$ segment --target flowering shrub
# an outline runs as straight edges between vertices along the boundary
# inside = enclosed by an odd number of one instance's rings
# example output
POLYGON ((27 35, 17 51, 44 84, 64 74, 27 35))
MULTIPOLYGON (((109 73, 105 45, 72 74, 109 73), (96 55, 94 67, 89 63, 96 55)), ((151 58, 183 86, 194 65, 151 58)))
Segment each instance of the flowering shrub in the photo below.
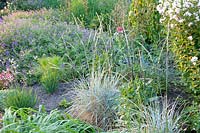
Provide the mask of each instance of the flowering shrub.
POLYGON ((183 73, 183 77, 186 82, 189 86, 190 84, 190 89, 193 93, 198 94, 200 94, 200 63, 199 59, 200 55, 200 37, 199 39, 200 33, 200 9, 199 11, 200 5, 200 1, 198 0, 173 0, 175 1, 167 0, 159 0, 160 4, 157 7, 157 9, 162 16, 160 20, 160 22, 164 24, 169 30, 170 34, 170 38, 172 43, 171 47, 176 56, 176 60, 178 65, 180 69, 183 73))
POLYGON ((13 82, 14 78, 14 76, 10 71, 8 68, 6 71, 2 71, 0 74, 0 89, 3 88, 8 87, 11 82, 13 82))

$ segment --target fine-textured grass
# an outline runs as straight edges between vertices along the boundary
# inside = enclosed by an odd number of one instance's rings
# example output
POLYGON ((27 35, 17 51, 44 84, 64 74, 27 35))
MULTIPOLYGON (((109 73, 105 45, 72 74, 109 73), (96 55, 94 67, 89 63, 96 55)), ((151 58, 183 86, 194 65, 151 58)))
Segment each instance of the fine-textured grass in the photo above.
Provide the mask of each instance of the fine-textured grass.
POLYGON ((0 110, 3 111, 5 107, 4 104, 4 100, 8 94, 12 92, 13 91, 15 90, 0 90, 0 110))
POLYGON ((33 93, 32 90, 27 90, 26 88, 22 88, 18 86, 17 87, 13 87, 9 88, 13 91, 9 91, 8 94, 7 92, 3 99, 3 104, 4 108, 14 107, 15 108, 19 108, 34 107, 37 101, 37 97, 36 94, 33 93))
POLYGON ((62 67, 63 61, 62 63, 62 58, 57 56, 52 56, 54 57, 45 57, 38 59, 39 66, 38 69, 39 73, 41 73, 41 77, 40 81, 43 86, 48 93, 52 93, 55 92, 58 87, 59 80, 62 78, 62 67))
POLYGON ((119 102, 117 101, 119 97, 119 92, 117 88, 118 83, 119 81, 119 77, 110 75, 108 75, 104 72, 93 72, 89 78, 88 81, 86 80, 83 82, 79 83, 77 88, 76 89, 77 95, 75 99, 73 101, 73 105, 71 106, 70 113, 74 116, 82 120, 86 121, 103 129, 106 130, 110 129, 114 127, 114 120, 116 120, 117 116, 117 107, 119 102))
POLYGON ((129 117, 126 117, 129 119, 125 119, 125 121, 122 120, 123 124, 127 126, 126 130, 131 132, 148 133, 179 133, 181 130, 181 124, 180 122, 181 118, 183 115, 177 105, 177 102, 171 103, 169 103, 165 98, 160 101, 155 101, 150 103, 146 105, 142 104, 138 105, 134 103, 131 103, 134 105, 132 109, 126 110, 126 108, 124 108, 127 114, 129 114, 129 117))

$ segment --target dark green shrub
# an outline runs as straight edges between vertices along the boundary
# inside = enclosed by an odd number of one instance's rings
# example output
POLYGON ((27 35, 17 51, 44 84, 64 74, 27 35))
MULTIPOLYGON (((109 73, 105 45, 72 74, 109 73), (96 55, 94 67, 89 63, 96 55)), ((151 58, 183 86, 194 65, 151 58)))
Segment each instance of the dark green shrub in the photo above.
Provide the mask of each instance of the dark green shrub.
POLYGON ((6 108, 13 107, 16 108, 23 108, 34 107, 37 101, 37 96, 31 91, 33 90, 27 90, 26 88, 16 87, 11 87, 10 89, 14 90, 8 93, 6 93, 6 95, 3 99, 4 105, 3 103, 5 109, 6 108))

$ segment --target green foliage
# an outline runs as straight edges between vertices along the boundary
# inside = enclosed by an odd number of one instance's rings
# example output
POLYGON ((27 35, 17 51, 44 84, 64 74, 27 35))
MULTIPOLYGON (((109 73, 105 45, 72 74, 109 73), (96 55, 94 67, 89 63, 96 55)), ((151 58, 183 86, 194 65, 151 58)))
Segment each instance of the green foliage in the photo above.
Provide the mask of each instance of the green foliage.
POLYGON ((160 23, 159 22, 160 16, 157 10, 156 9, 157 3, 158 5, 158 0, 133 0, 132 3, 131 11, 129 13, 129 18, 134 30, 135 30, 134 35, 135 36, 142 35, 145 39, 146 43, 151 44, 153 43, 158 44, 159 39, 160 41, 162 27, 160 23))
POLYGON ((37 101, 37 96, 31 91, 33 90, 28 90, 24 88, 18 87, 19 86, 15 87, 11 87, 12 91, 10 91, 7 93, 5 95, 3 99, 3 104, 4 108, 14 107, 15 108, 19 108, 34 107, 37 101))
POLYGON ((9 93, 13 93, 11 92, 15 90, 9 90, 11 89, 7 90, 9 89, 5 90, 0 90, 0 111, 3 111, 5 107, 4 105, 4 103, 5 105, 4 100, 9 93))
POLYGON ((45 89, 48 93, 52 93, 57 89, 59 81, 62 79, 62 75, 63 69, 62 67, 63 63, 62 58, 57 56, 52 56, 54 57, 47 57, 39 58, 38 60, 39 66, 38 70, 40 74, 41 72, 41 77, 40 81, 44 87, 45 89))
POLYGON ((49 113, 46 112, 40 107, 39 111, 34 110, 30 108, 22 108, 17 110, 10 108, 5 110, 5 113, 3 117, 3 126, 0 130, 1 133, 15 132, 16 133, 33 133, 37 132, 46 133, 53 133, 57 132, 68 133, 79 133, 77 132, 84 133, 95 133, 96 129, 93 127, 87 124, 75 119, 73 119, 68 116, 66 117, 56 110, 54 110, 49 113))
POLYGON ((199 29, 200 31, 199 8, 199 2, 197 1, 191 1, 189 0, 185 2, 180 1, 179 0, 177 4, 174 4, 174 0, 167 3, 169 3, 170 7, 166 8, 164 2, 168 1, 161 1, 160 5, 158 6, 158 10, 162 16, 161 20, 166 29, 166 32, 169 32, 170 36, 169 39, 171 43, 171 49, 174 53, 176 57, 176 62, 178 66, 182 73, 182 75, 184 82, 188 87, 187 91, 192 93, 197 96, 198 101, 199 100, 198 96, 200 95, 200 59, 199 61, 200 55, 200 51, 199 53, 200 45, 200 40, 199 38, 200 34, 199 29), (188 4, 190 4, 193 6, 188 6, 188 4), (171 11, 168 15, 169 10, 171 11), (181 5, 181 7, 178 6, 181 5), (176 6, 171 6, 174 5, 176 6))
POLYGON ((46 56, 51 56, 55 55, 63 57, 64 62, 67 62, 66 67, 65 80, 68 80, 79 77, 86 69, 85 68, 86 57, 85 53, 89 54, 91 53, 89 50, 88 45, 83 45, 87 40, 90 31, 85 31, 76 27, 77 26, 67 25, 63 18, 61 13, 59 17, 59 11, 55 10, 41 10, 39 11, 27 12, 23 12, 19 11, 8 16, 3 17, 5 23, 0 25, 0 37, 1 49, 0 56, 1 61, 0 64, 0 71, 5 70, 7 65, 16 73, 16 80, 23 83, 32 84, 38 82, 38 76, 36 76, 35 66, 37 65, 37 59, 46 56))
MULTIPOLYGON (((71 25, 67 23, 71 18, 66 12, 60 9, 44 9, 36 11, 18 11, 3 17, 3 23, 0 23, 0 71, 5 70, 7 66, 15 73, 17 82, 32 84, 37 83, 39 79, 49 93, 53 93, 56 89, 60 80, 69 80, 88 75, 91 71, 92 75, 77 86, 77 96, 74 100, 70 112, 72 115, 106 130, 119 126, 115 123, 119 113, 121 119, 124 123, 118 128, 126 128, 126 132, 164 132, 167 128, 164 124, 167 118, 171 133, 177 124, 175 121, 179 121, 179 116, 174 111, 175 106, 161 106, 157 104, 148 104, 158 99, 157 94, 162 94, 161 89, 170 87, 169 82, 176 82, 176 75, 180 73, 174 70, 173 56, 169 53, 166 53, 165 45, 165 41, 173 42, 172 49, 177 56, 177 62, 183 72, 185 79, 190 85, 192 91, 198 94, 199 72, 199 60, 195 61, 191 61, 192 57, 199 57, 198 51, 199 47, 199 22, 193 24, 188 28, 189 19, 185 18, 184 25, 177 24, 175 28, 170 29, 171 40, 163 40, 162 31, 162 27, 159 22, 160 16, 155 9, 157 4, 157 0, 136 0, 132 1, 131 11, 129 12, 129 16, 132 27, 132 32, 124 26, 126 19, 130 0, 67 0, 69 11, 87 27, 94 28, 100 27, 98 31, 84 29, 71 25), (124 77, 123 87, 121 89, 121 105, 119 100, 120 94, 118 87, 118 77, 108 75, 113 72, 118 73, 124 77), (104 31, 109 28, 114 29, 119 26, 122 26, 123 32, 109 33, 101 32, 103 27, 104 31), (101 65, 109 74, 101 73, 93 73, 90 68, 97 70, 101 65), (119 112, 118 106, 119 105, 124 109, 119 112), (40 66, 37 70, 37 61, 39 61, 40 66), (188 40, 188 36, 192 36, 192 40, 188 40), (125 81, 130 81, 127 86, 125 81), (168 62, 170 66, 165 66, 168 62)), ((3 132, 21 132, 88 132, 96 132, 93 127, 81 122, 70 119, 64 119, 59 112, 59 117, 46 113, 21 109, 16 111, 7 110, 13 118, 9 121, 6 113, 3 132)), ((44 7, 49 8, 58 8, 63 1, 53 0, 36 0, 32 2, 28 0, 16 0, 11 7, 23 10, 36 10, 44 7)), ((198 132, 199 113, 198 108, 191 107, 186 114, 188 114, 188 122, 182 121, 191 128, 195 128, 198 132), (190 114, 191 109, 195 112, 190 114)), ((64 99, 60 102, 60 106, 66 108, 71 104, 64 99)), ((10 92, 1 92, 0 99, 5 99, 10 92)), ((25 98, 21 98, 23 103, 17 102, 23 105, 30 102, 25 98)))
POLYGON ((124 103, 128 108, 128 104, 130 101, 135 103, 139 104, 143 103, 144 104, 148 103, 152 97, 156 97, 157 93, 158 93, 156 89, 154 87, 153 89, 152 83, 152 79, 144 79, 147 81, 145 81, 141 79, 135 78, 135 80, 129 83, 123 87, 121 89, 121 94, 122 98, 124 98, 128 100, 124 103))
POLYGON ((78 84, 76 92, 77 92, 77 96, 76 97, 73 101, 73 105, 71 107, 70 112, 72 115, 99 127, 100 127, 104 130, 112 129, 115 125, 114 121, 116 120, 117 116, 117 107, 119 103, 118 99, 119 97, 119 92, 117 89, 117 85, 119 81, 119 77, 108 75, 104 72, 93 72, 90 77, 88 82, 87 80, 78 84))
POLYGON ((10 0, 10 1, 12 4, 12 9, 17 10, 26 10, 24 11, 31 10, 35 10, 43 8, 58 8, 62 6, 65 6, 65 3, 64 5, 65 0, 10 0))
POLYGON ((132 108, 126 108, 126 106, 121 106, 121 110, 126 113, 121 115, 119 122, 123 122, 120 124, 125 125, 125 132, 129 132, 148 133, 175 133, 173 132, 179 133, 181 130, 181 125, 180 121, 183 115, 178 109, 177 104, 176 102, 169 104, 165 97, 165 100, 162 99, 151 102, 147 104, 139 104, 132 102, 132 108))
POLYGON ((110 26, 115 29, 112 31, 116 30, 116 27, 123 26, 124 26, 124 25, 128 27, 127 25, 129 24, 128 19, 128 13, 130 9, 130 2, 132 1, 126 0, 118 0, 115 5, 114 8, 111 13, 110 16, 112 20, 112 24, 108 25, 110 26))
POLYGON ((118 0, 72 0, 69 7, 70 12, 77 18, 79 18, 82 22, 83 20, 84 25, 88 27, 94 28, 98 28, 100 25, 100 21, 102 21, 102 24, 104 29, 108 28, 108 25, 110 20, 110 16, 109 16, 114 8, 114 7, 118 0))
POLYGON ((70 4, 70 12, 73 13, 74 16, 80 18, 82 20, 84 20, 84 17, 86 17, 87 10, 85 1, 83 0, 72 0, 70 4))
POLYGON ((184 113, 182 120, 184 122, 182 122, 184 127, 183 127, 185 131, 190 132, 194 131, 199 132, 200 130, 200 105, 196 103, 193 103, 193 104, 186 107, 185 108, 183 111, 184 113))
POLYGON ((7 14, 11 13, 12 10, 11 9, 12 4, 5 0, 5 1, 0 2, 0 17, 5 15, 9 15, 7 14))
POLYGON ((72 102, 68 102, 65 98, 59 102, 59 107, 64 108, 64 109, 69 108, 72 104, 72 102))

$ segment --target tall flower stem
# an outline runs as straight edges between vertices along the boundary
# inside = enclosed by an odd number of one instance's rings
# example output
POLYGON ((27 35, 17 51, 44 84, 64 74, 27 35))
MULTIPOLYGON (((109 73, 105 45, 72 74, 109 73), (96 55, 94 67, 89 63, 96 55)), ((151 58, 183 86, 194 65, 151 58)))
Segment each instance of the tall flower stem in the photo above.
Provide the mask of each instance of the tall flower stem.
MULTIPOLYGON (((168 102, 167 98, 168 86, 168 75, 169 61, 169 42, 170 28, 170 22, 168 21, 167 25, 167 29, 166 44, 166 74, 165 72, 166 80, 165 82, 166 86, 165 84, 166 88, 166 101, 165 99, 166 102, 166 106, 167 104, 167 100, 168 102)), ((168 119, 167 115, 168 115, 166 112, 165 116, 166 114, 166 132, 168 132, 169 128, 168 130, 169 126, 168 128, 168 122, 167 117, 168 119)))

